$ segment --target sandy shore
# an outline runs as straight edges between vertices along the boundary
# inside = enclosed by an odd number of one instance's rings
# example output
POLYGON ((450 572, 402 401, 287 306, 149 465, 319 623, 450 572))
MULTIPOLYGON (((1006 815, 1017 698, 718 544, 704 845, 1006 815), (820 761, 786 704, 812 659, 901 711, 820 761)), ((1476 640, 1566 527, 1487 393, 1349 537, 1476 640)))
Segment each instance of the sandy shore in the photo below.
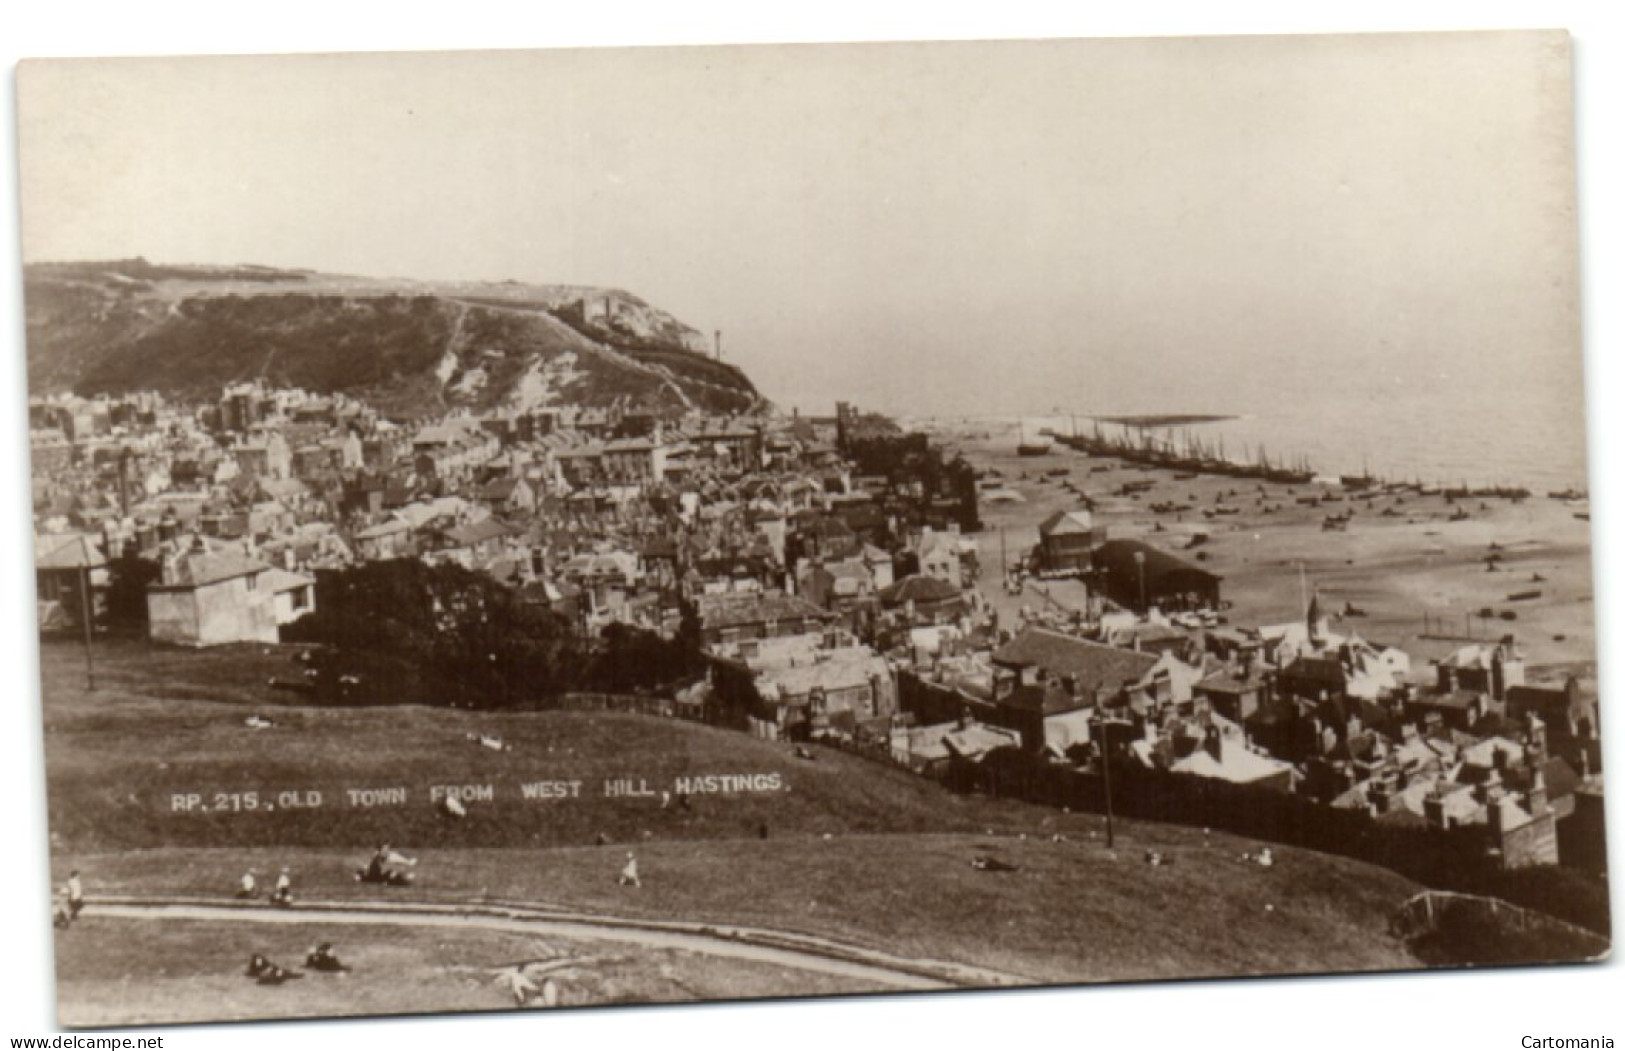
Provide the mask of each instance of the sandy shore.
MULTIPOLYGON (((1299 564, 1326 611, 1342 611, 1350 603, 1367 615, 1334 620, 1334 630, 1402 647, 1422 666, 1470 639, 1493 640, 1511 632, 1531 666, 1569 667, 1594 678, 1596 653, 1590 523, 1575 517, 1575 508, 1539 493, 1523 501, 1473 499, 1452 505, 1441 496, 1375 496, 1368 501, 1333 485, 1292 486, 1213 476, 1177 480, 1173 472, 1087 456, 1059 445, 1042 457, 1018 457, 1015 424, 939 421, 917 425, 982 469, 997 470, 1022 502, 981 501, 981 591, 1002 615, 1046 604, 1043 582, 1030 582, 1022 597, 1006 596, 1001 585, 1001 541, 1012 565, 1038 541, 1037 526, 1050 513, 1084 506, 1067 482, 1096 502, 1094 517, 1115 538, 1138 538, 1190 559, 1205 551, 1204 567, 1223 576, 1230 623, 1248 627, 1289 621, 1302 616, 1299 564), (1326 516, 1353 510, 1346 532, 1322 529, 1326 516), (1195 510, 1157 514, 1149 508, 1160 501, 1194 505, 1195 510), (1317 507, 1297 502, 1312 493, 1344 497, 1317 507), (1153 482, 1148 491, 1125 497, 1120 487, 1130 481, 1153 482), (1208 518, 1200 511, 1222 503, 1240 510, 1235 514, 1208 518), (1499 546, 1497 569, 1486 568, 1493 544, 1499 546), (1459 505, 1471 514, 1465 521, 1449 520, 1459 505), (1186 549, 1196 531, 1208 537, 1199 547, 1186 549), (1537 590, 1540 597, 1512 600, 1509 595, 1537 590), (1045 471, 1068 468, 1065 477, 1047 477, 1045 471)), ((1055 602, 1081 608, 1083 589, 1070 583, 1051 589, 1055 602)))

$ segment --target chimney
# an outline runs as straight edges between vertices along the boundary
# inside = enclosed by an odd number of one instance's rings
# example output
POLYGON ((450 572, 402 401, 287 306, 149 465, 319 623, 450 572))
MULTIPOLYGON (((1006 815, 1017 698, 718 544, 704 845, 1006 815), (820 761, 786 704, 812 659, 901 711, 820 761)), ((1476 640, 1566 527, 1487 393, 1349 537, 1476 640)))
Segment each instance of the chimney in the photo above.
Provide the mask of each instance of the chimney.
POLYGON ((1447 829, 1451 828, 1451 822, 1445 811, 1443 796, 1436 787, 1423 801, 1424 816, 1430 828, 1447 829))
POLYGON ((1367 797, 1374 815, 1380 815, 1388 812, 1391 805, 1391 796, 1387 785, 1379 782, 1371 785, 1367 791, 1367 797))
POLYGON ((1222 733, 1217 726, 1209 726, 1204 737, 1204 748, 1216 762, 1223 763, 1224 759, 1224 742, 1222 733))
POLYGON ((1488 826, 1491 833, 1498 841, 1508 832, 1519 826, 1515 823, 1517 815, 1516 803, 1512 798, 1503 796, 1491 802, 1487 809, 1488 826))
POLYGON ((723 356, 722 351, 722 331, 719 329, 714 331, 714 340, 715 356, 716 360, 721 361, 723 356))
POLYGON ((1527 795, 1528 809, 1532 816, 1538 817, 1545 813, 1548 808, 1548 795, 1543 773, 1539 767, 1535 767, 1532 772, 1530 785, 1527 795))

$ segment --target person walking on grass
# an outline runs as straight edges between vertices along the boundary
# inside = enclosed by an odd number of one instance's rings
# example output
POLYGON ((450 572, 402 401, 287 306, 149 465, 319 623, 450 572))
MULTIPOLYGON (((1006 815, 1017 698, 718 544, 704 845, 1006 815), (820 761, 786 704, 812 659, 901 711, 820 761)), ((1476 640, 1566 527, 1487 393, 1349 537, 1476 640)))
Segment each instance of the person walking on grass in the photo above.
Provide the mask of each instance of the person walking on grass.
POLYGON ((631 886, 641 888, 641 882, 639 877, 637 860, 634 852, 628 851, 626 862, 621 871, 618 882, 620 886, 631 886))

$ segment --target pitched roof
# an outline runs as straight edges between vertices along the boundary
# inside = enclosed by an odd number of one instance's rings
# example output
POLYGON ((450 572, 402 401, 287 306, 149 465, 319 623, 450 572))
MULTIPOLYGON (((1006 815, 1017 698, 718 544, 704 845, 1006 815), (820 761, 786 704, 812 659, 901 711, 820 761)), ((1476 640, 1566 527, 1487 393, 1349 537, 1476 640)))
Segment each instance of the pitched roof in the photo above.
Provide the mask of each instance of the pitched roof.
POLYGON ((518 487, 521 480, 513 477, 501 477, 489 482, 480 489, 480 494, 484 499, 503 500, 508 499, 518 487))
POLYGON ((35 539, 36 568, 44 570, 61 569, 96 568, 105 565, 107 561, 95 541, 83 534, 65 535, 38 535, 35 539))
POLYGON ((508 535, 511 531, 507 525, 495 518, 487 518, 446 530, 443 535, 456 547, 470 546, 499 538, 508 535))
POLYGON ((704 628, 715 629, 761 623, 771 620, 828 619, 829 613, 799 597, 781 593, 764 592, 739 594, 703 595, 696 597, 704 628))
POLYGON ((1103 645, 1041 628, 1029 627, 991 655, 994 663, 1010 667, 1033 667, 1048 673, 1072 679, 1081 691, 1138 683, 1143 680, 1160 659, 1156 656, 1103 645))
POLYGON ((239 551, 221 550, 217 551, 189 551, 164 567, 162 583, 153 587, 197 588, 244 576, 257 574, 271 569, 268 565, 239 551))
POLYGON ((1041 536, 1086 534, 1093 531, 1092 516, 1086 511, 1057 511, 1044 520, 1038 527, 1041 536))
POLYGON ((267 584, 273 592, 283 592, 315 584, 315 578, 308 575, 289 571, 279 568, 271 567, 266 575, 267 584))
POLYGON ((1146 580, 1154 586, 1163 577, 1178 574, 1192 574, 1215 581, 1222 580, 1222 576, 1137 540, 1120 539, 1107 541, 1096 548, 1093 555, 1094 561, 1112 575, 1128 579, 1140 569, 1134 557, 1138 554, 1144 556, 1144 571, 1146 580))
POLYGON ((1222 750, 1223 760, 1217 759, 1206 749, 1200 747, 1170 765, 1170 771, 1218 779, 1243 784, 1275 776, 1292 769, 1290 764, 1253 752, 1237 741, 1229 741, 1222 750))
POLYGON ((1293 678, 1340 687, 1347 683, 1347 671, 1336 658, 1310 657, 1301 657, 1284 668, 1282 674, 1293 678))
POLYGON ((1047 716, 1076 711, 1091 704, 1093 700, 1076 698, 1063 692, 1052 691, 1040 686, 1020 686, 997 701, 1000 707, 1041 714, 1047 716))
POLYGON ((760 670, 757 674, 758 679, 773 683, 782 695, 797 696, 819 689, 829 692, 868 686, 875 676, 885 676, 888 672, 884 659, 877 655, 869 658, 831 660, 760 670))
POLYGON ((918 604, 941 603, 961 598, 960 589, 938 578, 915 574, 908 576, 882 590, 880 594, 884 604, 893 606, 905 604, 912 601, 918 604))

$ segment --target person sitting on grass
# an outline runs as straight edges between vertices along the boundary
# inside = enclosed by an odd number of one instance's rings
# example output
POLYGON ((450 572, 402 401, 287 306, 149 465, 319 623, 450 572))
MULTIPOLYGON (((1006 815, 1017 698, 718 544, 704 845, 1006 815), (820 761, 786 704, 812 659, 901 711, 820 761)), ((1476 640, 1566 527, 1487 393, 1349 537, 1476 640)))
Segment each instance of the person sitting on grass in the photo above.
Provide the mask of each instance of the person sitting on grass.
POLYGON ((268 900, 271 904, 283 907, 288 907, 292 905, 293 901, 291 890, 291 877, 288 867, 282 867, 268 900))
POLYGON ((234 896, 238 899, 252 899, 256 897, 257 891, 257 882, 255 869, 248 869, 240 879, 239 888, 234 896))
POLYGON ((76 869, 71 871, 64 888, 66 893, 67 905, 70 921, 77 919, 84 906, 84 897, 82 884, 79 871, 76 869))
POLYGON ((286 981, 303 977, 303 973, 285 969, 266 960, 266 965, 256 977, 257 984, 266 985, 279 985, 286 981))
POLYGON ((383 883, 388 881, 388 874, 387 863, 390 851, 389 844, 382 844, 372 855, 359 877, 362 882, 371 883, 383 883))
POLYGON ((349 972, 350 968, 339 960, 333 952, 331 943, 323 942, 309 951, 304 962, 308 970, 327 973, 349 972))
POLYGON ((70 927, 72 920, 67 902, 65 890, 54 896, 53 905, 53 927, 59 930, 65 930, 70 927))
POLYGON ((383 844, 373 853, 365 867, 357 871, 356 877, 359 882, 395 886, 404 886, 412 883, 412 875, 400 868, 390 868, 391 865, 416 866, 417 859, 408 857, 393 851, 389 844, 383 844))

